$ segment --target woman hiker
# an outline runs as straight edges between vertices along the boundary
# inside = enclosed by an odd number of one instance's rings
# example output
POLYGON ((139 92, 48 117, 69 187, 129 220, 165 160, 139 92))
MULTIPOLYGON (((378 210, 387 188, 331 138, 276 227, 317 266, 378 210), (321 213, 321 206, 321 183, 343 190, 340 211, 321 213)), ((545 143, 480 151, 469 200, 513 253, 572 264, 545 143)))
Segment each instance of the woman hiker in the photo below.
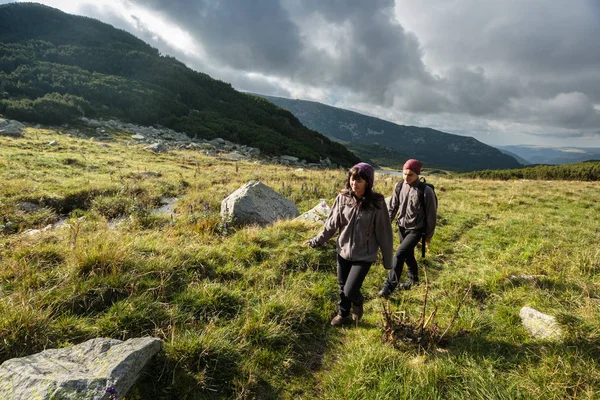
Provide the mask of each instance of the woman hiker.
POLYGON ((361 286, 372 264, 376 259, 378 248, 382 251, 384 268, 392 269, 393 257, 393 234, 388 212, 383 195, 373 192, 374 170, 371 165, 362 162, 352 167, 349 171, 344 189, 337 195, 323 230, 314 238, 306 242, 311 248, 320 247, 339 230, 339 236, 337 240, 337 276, 339 287, 338 313, 331 321, 331 326, 338 326, 350 321, 350 314, 357 323, 363 315, 363 303, 364 299, 361 293, 361 286))
POLYGON ((409 159, 403 166, 403 181, 397 182, 389 206, 389 217, 392 222, 400 208, 397 221, 401 243, 396 253, 393 269, 389 271, 387 279, 379 294, 383 297, 389 297, 396 287, 406 291, 419 282, 418 275, 418 266, 413 250, 421 238, 425 235, 425 241, 428 245, 435 231, 437 210, 437 203, 433 189, 423 183, 420 184, 419 176, 422 165, 417 159, 409 159), (406 281, 399 284, 399 280, 405 262, 408 268, 406 281))

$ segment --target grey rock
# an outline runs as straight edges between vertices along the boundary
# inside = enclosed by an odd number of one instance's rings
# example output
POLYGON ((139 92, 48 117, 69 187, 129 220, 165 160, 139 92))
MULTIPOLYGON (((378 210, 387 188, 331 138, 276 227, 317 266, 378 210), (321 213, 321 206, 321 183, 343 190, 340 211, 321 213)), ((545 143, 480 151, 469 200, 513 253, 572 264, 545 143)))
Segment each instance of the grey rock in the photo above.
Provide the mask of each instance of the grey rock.
POLYGON ((19 210, 24 211, 29 213, 33 213, 38 211, 42 208, 38 205, 30 202, 20 202, 16 204, 16 206, 19 210))
POLYGON ((116 139, 110 136, 103 134, 101 136, 95 137, 93 139, 94 141, 105 142, 115 142, 116 140, 116 139))
POLYGON ((154 143, 150 145, 143 148, 150 150, 151 150, 157 153, 163 153, 167 151, 168 150, 167 146, 161 143, 154 143))
POLYGON ((246 160, 249 158, 248 157, 239 153, 235 152, 231 152, 223 155, 222 158, 227 160, 238 161, 246 160))
POLYGON ((137 140, 142 140, 146 138, 143 135, 139 134, 135 134, 131 136, 132 139, 137 140))
POLYGON ((9 120, 0 118, 0 135, 16 137, 22 136, 22 132, 25 127, 25 125, 17 121, 13 120, 9 120))
POLYGON ((161 205, 160 207, 153 210, 152 209, 152 214, 156 215, 173 214, 174 212, 175 203, 180 199, 176 197, 169 197, 167 198, 161 198, 160 201, 161 205))
POLYGON ((70 399, 103 400, 111 398, 106 388, 114 388, 117 398, 122 398, 136 381, 140 373, 149 360, 161 350, 161 340, 149 337, 130 339, 124 342, 119 340, 104 338, 92 339, 78 345, 60 349, 51 349, 29 356, 5 361, 0 367, 0 398, 6 400, 47 400, 70 399))
POLYGON ((507 279, 512 282, 527 281, 535 281, 546 278, 546 276, 544 275, 512 275, 507 279))
POLYGON ((280 160, 284 160, 290 162, 290 163, 294 163, 299 161, 299 158, 287 155, 279 156, 280 160))
POLYGON ((29 236, 33 236, 43 232, 45 232, 51 229, 52 229, 53 225, 50 224, 40 229, 31 229, 25 230, 22 234, 22 235, 29 236))
POLYGON ((314 222, 318 222, 325 223, 326 220, 331 210, 327 204, 325 200, 321 200, 317 205, 310 210, 304 213, 295 219, 314 222))
POLYGON ((90 127, 94 128, 98 128, 102 125, 101 124, 98 120, 93 119, 89 119, 87 122, 87 125, 90 127))
POLYGON ((554 316, 547 315, 529 307, 523 307, 520 311, 520 317, 524 326, 530 333, 533 337, 543 339, 553 339, 558 340, 562 338, 563 334, 561 329, 554 316))
POLYGON ((59 145, 57 141, 54 140, 50 142, 49 141, 48 145, 54 147, 59 145))
POLYGON ((222 201, 221 206, 221 215, 223 218, 232 217, 235 222, 243 224, 250 224, 254 223, 264 225, 274 222, 280 219, 289 219, 297 217, 299 214, 298 210, 294 203, 280 195, 272 189, 260 182, 250 181, 235 191, 222 201))

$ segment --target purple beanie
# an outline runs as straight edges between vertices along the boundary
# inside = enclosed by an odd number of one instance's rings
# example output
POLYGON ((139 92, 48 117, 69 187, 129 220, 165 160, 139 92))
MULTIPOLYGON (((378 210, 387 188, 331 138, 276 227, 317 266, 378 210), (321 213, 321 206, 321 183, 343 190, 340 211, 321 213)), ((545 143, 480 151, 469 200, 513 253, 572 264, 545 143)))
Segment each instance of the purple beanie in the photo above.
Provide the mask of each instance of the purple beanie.
POLYGON ((368 163, 360 162, 352 167, 352 169, 356 169, 357 170, 362 171, 366 174, 368 182, 368 187, 372 187, 374 183, 374 176, 375 172, 373 167, 369 164, 368 163))

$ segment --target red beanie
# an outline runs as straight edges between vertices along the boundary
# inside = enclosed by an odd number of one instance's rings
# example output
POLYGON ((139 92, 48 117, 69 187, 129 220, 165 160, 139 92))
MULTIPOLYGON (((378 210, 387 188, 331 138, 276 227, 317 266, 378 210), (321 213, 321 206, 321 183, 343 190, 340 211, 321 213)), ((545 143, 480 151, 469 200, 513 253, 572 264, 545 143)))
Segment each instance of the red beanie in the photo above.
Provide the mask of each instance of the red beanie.
POLYGON ((403 170, 408 169, 414 172, 418 175, 419 175, 422 167, 422 163, 419 161, 415 159, 408 159, 403 166, 403 170))

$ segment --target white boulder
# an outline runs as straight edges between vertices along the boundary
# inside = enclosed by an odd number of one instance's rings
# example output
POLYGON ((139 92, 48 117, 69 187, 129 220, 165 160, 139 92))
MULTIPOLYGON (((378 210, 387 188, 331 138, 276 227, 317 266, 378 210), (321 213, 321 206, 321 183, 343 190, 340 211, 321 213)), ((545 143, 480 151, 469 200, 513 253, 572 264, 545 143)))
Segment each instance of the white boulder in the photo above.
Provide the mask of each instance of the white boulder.
POLYGON ((247 224, 256 223, 262 225, 268 224, 280 219, 289 219, 297 217, 299 213, 295 204, 289 200, 277 193, 272 189, 260 182, 250 181, 232 193, 221 202, 221 217, 226 218, 231 217, 236 223, 247 224))
POLYGON ((556 321, 554 316, 547 315, 529 307, 523 307, 520 312, 520 317, 523 324, 533 337, 543 339, 560 339, 563 334, 558 323, 556 321))

